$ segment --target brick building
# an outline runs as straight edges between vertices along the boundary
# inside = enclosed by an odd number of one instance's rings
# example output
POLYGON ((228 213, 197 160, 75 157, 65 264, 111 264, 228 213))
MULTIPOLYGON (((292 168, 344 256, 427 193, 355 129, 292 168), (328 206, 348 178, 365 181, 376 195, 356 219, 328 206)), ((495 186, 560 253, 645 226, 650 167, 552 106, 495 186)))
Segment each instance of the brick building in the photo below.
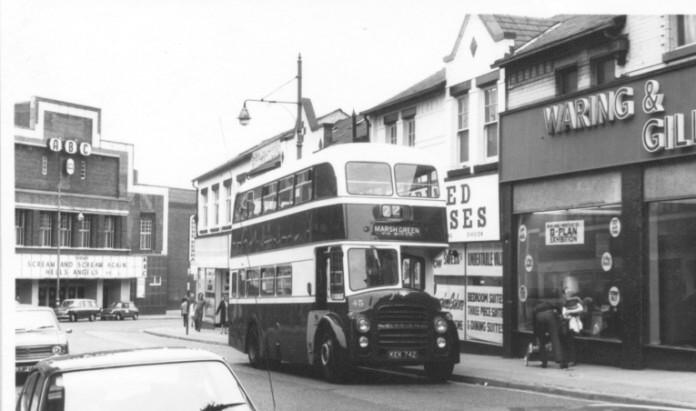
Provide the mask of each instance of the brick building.
POLYGON ((15 104, 15 213, 16 257, 15 271, 17 297, 24 303, 53 306, 57 298, 93 298, 103 307, 117 300, 135 301, 143 312, 164 312, 167 306, 174 306, 185 291, 188 272, 189 222, 195 211, 195 191, 138 184, 133 165, 133 145, 102 139, 101 109, 38 97, 34 97, 29 102, 15 104), (59 261, 60 271, 56 270, 59 261))

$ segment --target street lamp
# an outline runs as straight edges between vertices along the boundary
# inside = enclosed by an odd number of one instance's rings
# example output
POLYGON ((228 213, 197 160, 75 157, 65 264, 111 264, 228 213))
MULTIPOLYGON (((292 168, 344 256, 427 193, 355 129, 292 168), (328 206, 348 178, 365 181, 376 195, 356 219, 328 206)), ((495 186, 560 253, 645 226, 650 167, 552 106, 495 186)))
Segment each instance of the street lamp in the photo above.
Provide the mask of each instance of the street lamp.
POLYGON ((246 126, 250 122, 251 117, 246 106, 247 101, 248 102, 279 103, 280 104, 292 104, 297 106, 297 115, 295 127, 295 131, 297 148, 297 158, 301 159, 302 155, 303 133, 302 110, 302 62, 301 55, 298 55, 297 66, 297 101, 294 102, 262 99, 246 99, 238 116, 238 120, 242 126, 246 126))

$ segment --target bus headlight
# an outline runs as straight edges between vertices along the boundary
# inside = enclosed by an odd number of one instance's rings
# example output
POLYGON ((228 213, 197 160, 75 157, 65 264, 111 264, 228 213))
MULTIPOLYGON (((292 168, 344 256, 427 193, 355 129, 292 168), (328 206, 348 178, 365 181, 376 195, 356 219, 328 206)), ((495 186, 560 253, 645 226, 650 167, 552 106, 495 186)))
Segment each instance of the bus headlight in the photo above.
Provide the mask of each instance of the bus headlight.
POLYGON ((359 339, 359 344, 360 348, 367 348, 369 341, 367 337, 365 336, 361 336, 359 339))
POLYGON ((440 349, 444 349, 446 346, 447 345, 446 340, 444 337, 438 337, 436 341, 437 347, 440 349))
POLYGON ((356 318, 356 326, 359 332, 362 333, 367 333, 370 329, 370 324, 369 320, 365 317, 364 316, 360 316, 356 318))
POLYGON ((443 318, 439 316, 438 316, 434 318, 434 327, 436 332, 440 334, 443 334, 447 332, 448 326, 447 321, 443 318))
POLYGON ((63 347, 59 345, 54 345, 52 348, 52 353, 55 355, 59 355, 63 353, 63 347))

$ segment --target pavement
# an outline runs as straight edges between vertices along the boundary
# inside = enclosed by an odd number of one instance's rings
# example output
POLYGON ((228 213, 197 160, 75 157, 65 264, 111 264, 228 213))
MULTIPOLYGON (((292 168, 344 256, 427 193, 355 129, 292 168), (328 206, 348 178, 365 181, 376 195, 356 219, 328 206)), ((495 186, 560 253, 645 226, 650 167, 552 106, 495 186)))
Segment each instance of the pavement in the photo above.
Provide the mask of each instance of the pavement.
MULTIPOLYGON (((650 405, 664 408, 669 407, 696 410, 696 373, 650 369, 636 370, 628 370, 614 367, 588 364, 578 364, 562 370, 551 361, 548 368, 543 369, 538 362, 526 365, 521 358, 505 358, 497 356, 461 353, 460 363, 456 365, 451 380, 455 381, 488 386, 493 386, 567 396, 595 401, 628 404, 650 405)), ((219 329, 203 329, 199 332, 190 329, 188 335, 182 325, 180 315, 174 311, 162 316, 141 316, 141 318, 168 318, 180 320, 171 326, 146 329, 145 333, 165 337, 227 346, 227 335, 221 334, 219 329)), ((417 374, 423 374, 420 367, 403 367, 402 371, 417 374)))

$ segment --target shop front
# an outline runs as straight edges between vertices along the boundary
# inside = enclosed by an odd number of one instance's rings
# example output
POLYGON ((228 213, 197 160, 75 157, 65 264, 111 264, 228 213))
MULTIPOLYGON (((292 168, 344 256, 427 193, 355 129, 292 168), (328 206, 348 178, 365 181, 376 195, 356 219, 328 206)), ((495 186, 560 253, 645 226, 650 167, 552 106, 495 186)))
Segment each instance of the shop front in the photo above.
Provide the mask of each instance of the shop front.
POLYGON ((449 247, 435 259, 433 270, 435 278, 435 295, 440 299, 443 309, 447 310, 453 315, 464 351, 499 353, 502 346, 503 327, 502 272, 502 246, 500 239, 498 184, 498 175, 494 173, 473 176, 469 175, 461 178, 448 178, 444 185, 447 201, 447 219, 449 247))
POLYGON ((577 339, 579 361, 613 365, 628 368, 658 368, 696 370, 696 158, 696 90, 693 86, 696 68, 691 64, 617 81, 612 88, 590 90, 565 99, 558 99, 506 112, 501 119, 501 191, 504 240, 504 294, 505 298, 504 349, 507 355, 519 357, 532 337, 532 318, 534 307, 541 303, 558 301, 564 288, 583 299, 586 309, 582 316, 583 329, 577 339))

